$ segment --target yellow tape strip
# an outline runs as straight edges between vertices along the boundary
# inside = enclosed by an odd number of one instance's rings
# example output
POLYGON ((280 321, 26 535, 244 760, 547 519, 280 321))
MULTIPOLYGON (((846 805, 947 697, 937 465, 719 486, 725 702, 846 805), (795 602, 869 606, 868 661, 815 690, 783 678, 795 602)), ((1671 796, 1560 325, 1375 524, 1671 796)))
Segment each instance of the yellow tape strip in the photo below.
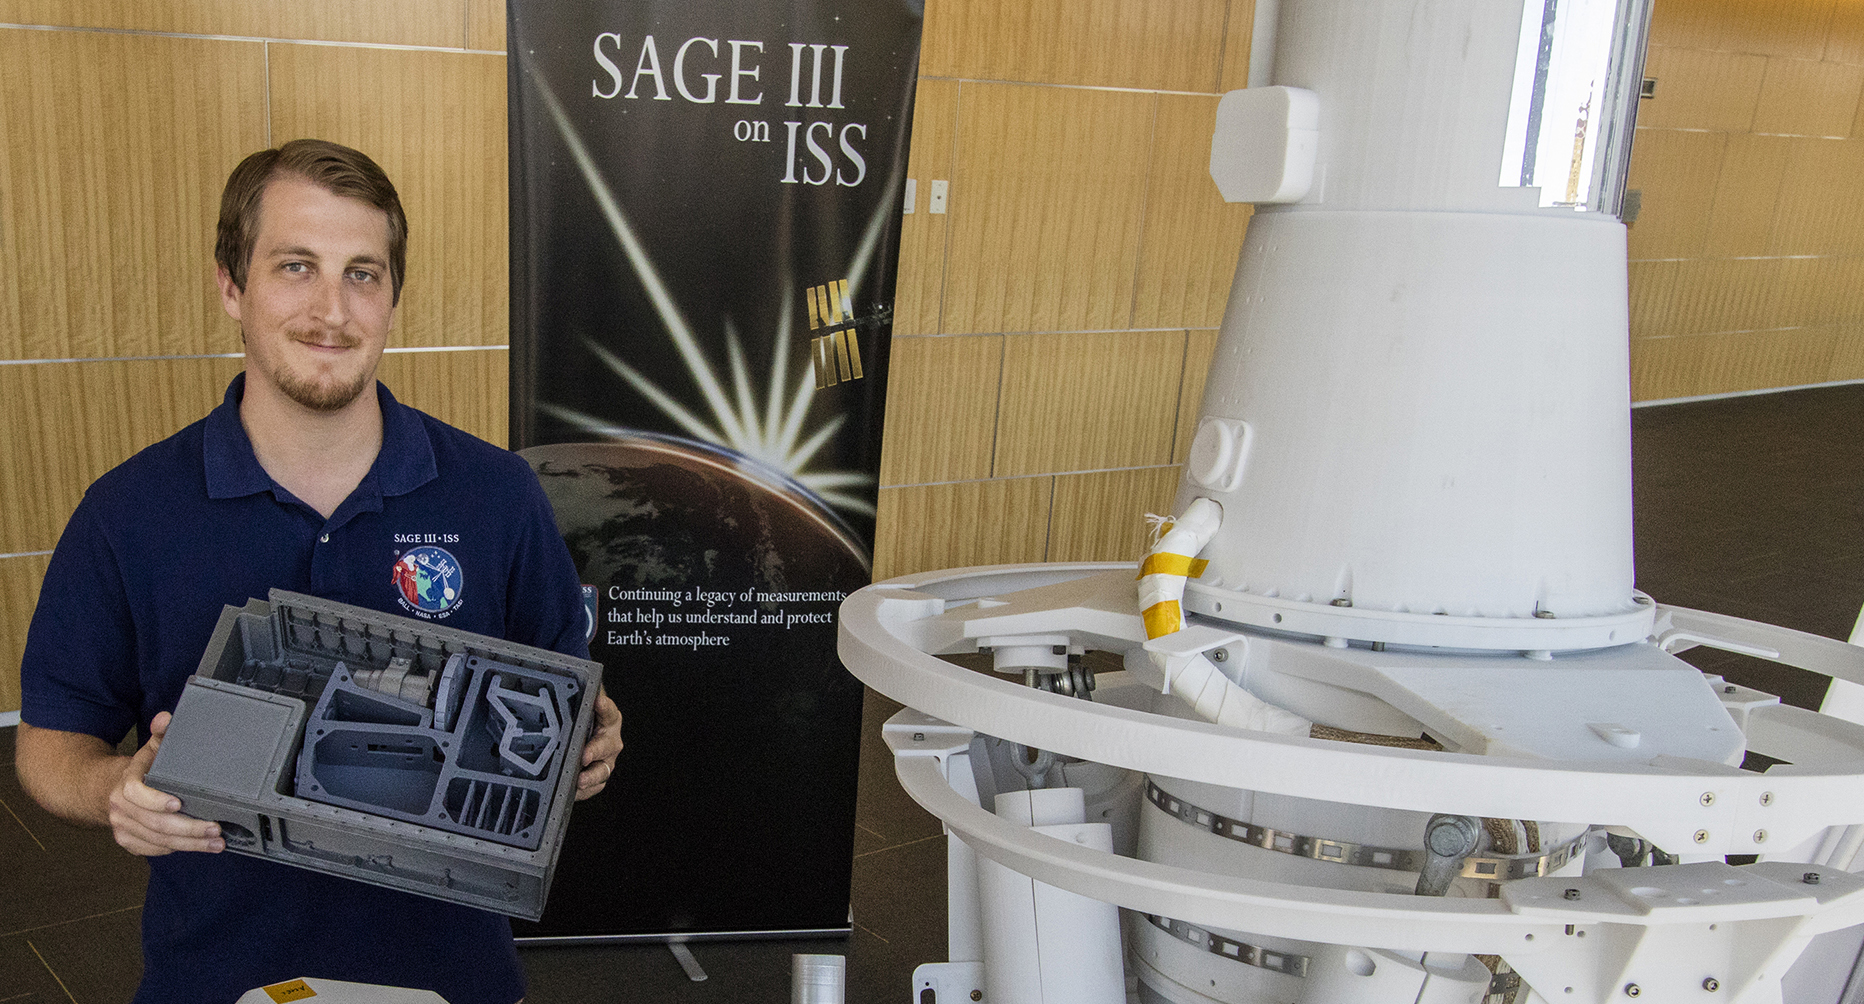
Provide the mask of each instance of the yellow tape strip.
POLYGON ((301 979, 267 986, 262 989, 276 1004, 287 1004, 287 1002, 305 999, 317 996, 316 992, 301 979))
POLYGON ((1147 555, 1142 565, 1138 577, 1154 574, 1164 574, 1181 576, 1191 578, 1199 578, 1208 566, 1210 560, 1193 558, 1189 556, 1164 552, 1147 555))
POLYGON ((1179 600, 1165 600, 1154 604, 1144 610, 1142 615, 1149 640, 1180 631, 1183 621, 1179 600))

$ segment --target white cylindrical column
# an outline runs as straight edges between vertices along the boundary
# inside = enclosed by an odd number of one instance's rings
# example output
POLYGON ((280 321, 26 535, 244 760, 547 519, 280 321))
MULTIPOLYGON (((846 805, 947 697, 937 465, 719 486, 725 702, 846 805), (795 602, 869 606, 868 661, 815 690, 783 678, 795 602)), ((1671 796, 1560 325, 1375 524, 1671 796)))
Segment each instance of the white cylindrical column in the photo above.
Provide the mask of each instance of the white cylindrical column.
MULTIPOLYGON (((984 938, 986 999, 1001 1004, 1122 1004, 1126 1001, 1118 908, 1041 883, 980 856, 977 875, 984 938)), ((1082 822, 1085 802, 1081 789, 1064 788, 1002 793, 995 799, 996 813, 1046 834, 1106 852, 1113 850, 1110 824, 1082 822)))

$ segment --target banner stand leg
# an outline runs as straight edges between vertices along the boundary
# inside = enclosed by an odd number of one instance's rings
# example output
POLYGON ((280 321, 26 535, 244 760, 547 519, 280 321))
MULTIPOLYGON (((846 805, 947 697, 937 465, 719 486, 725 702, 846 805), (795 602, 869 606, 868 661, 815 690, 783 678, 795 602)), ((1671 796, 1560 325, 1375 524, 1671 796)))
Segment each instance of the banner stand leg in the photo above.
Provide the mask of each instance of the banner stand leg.
POLYGON ((694 982, 704 982, 708 977, 696 958, 684 942, 677 941, 668 942, 669 949, 690 980, 694 982))

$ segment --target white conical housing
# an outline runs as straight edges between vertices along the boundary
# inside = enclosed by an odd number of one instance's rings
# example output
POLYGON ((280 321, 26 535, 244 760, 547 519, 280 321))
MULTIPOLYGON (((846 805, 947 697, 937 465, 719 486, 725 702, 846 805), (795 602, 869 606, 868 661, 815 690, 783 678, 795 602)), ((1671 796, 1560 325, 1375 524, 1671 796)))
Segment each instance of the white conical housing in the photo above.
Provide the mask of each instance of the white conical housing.
MULTIPOLYGON (((1177 506, 1203 495, 1223 505, 1224 522, 1204 553, 1211 565, 1187 590, 1186 608, 1225 619, 1346 639, 1540 652, 1637 641, 1651 611, 1633 591, 1625 228, 1599 205, 1543 207, 1540 189, 1497 184, 1510 117, 1524 6, 1518 2, 1357 0, 1285 7, 1276 37, 1274 84, 1312 92, 1319 105, 1313 179, 1301 201, 1258 209, 1240 259, 1177 506)), ((1591 139, 1580 129, 1571 179, 1603 133, 1595 100, 1591 139)), ((1574 116, 1550 107, 1549 115, 1572 135, 1574 116)))

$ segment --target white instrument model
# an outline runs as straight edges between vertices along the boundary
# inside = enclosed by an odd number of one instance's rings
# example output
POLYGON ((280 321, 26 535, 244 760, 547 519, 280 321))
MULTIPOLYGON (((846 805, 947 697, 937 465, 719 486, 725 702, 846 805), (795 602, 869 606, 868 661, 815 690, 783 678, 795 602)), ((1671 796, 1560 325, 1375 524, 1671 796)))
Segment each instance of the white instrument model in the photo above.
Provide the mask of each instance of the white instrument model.
POLYGON ((1650 0, 1280 0, 1257 0, 1251 87, 1222 99, 1211 169, 1227 200, 1256 202, 1174 512, 1142 565, 1008 565, 912 575, 859 590, 841 608, 840 656, 860 679, 909 707, 886 726, 902 786, 950 832, 950 960, 917 971, 914 1004, 1207 1003, 1595 1004, 1628 1000, 1827 1003, 1864 999, 1864 975, 1854 976, 1864 925, 1864 879, 1850 871, 1864 841, 1864 649, 1768 625, 1657 604, 1633 588, 1625 226, 1619 220, 1650 0), (1833 676, 1824 714, 1704 675, 1672 654, 1698 644, 1729 650, 1833 676))

